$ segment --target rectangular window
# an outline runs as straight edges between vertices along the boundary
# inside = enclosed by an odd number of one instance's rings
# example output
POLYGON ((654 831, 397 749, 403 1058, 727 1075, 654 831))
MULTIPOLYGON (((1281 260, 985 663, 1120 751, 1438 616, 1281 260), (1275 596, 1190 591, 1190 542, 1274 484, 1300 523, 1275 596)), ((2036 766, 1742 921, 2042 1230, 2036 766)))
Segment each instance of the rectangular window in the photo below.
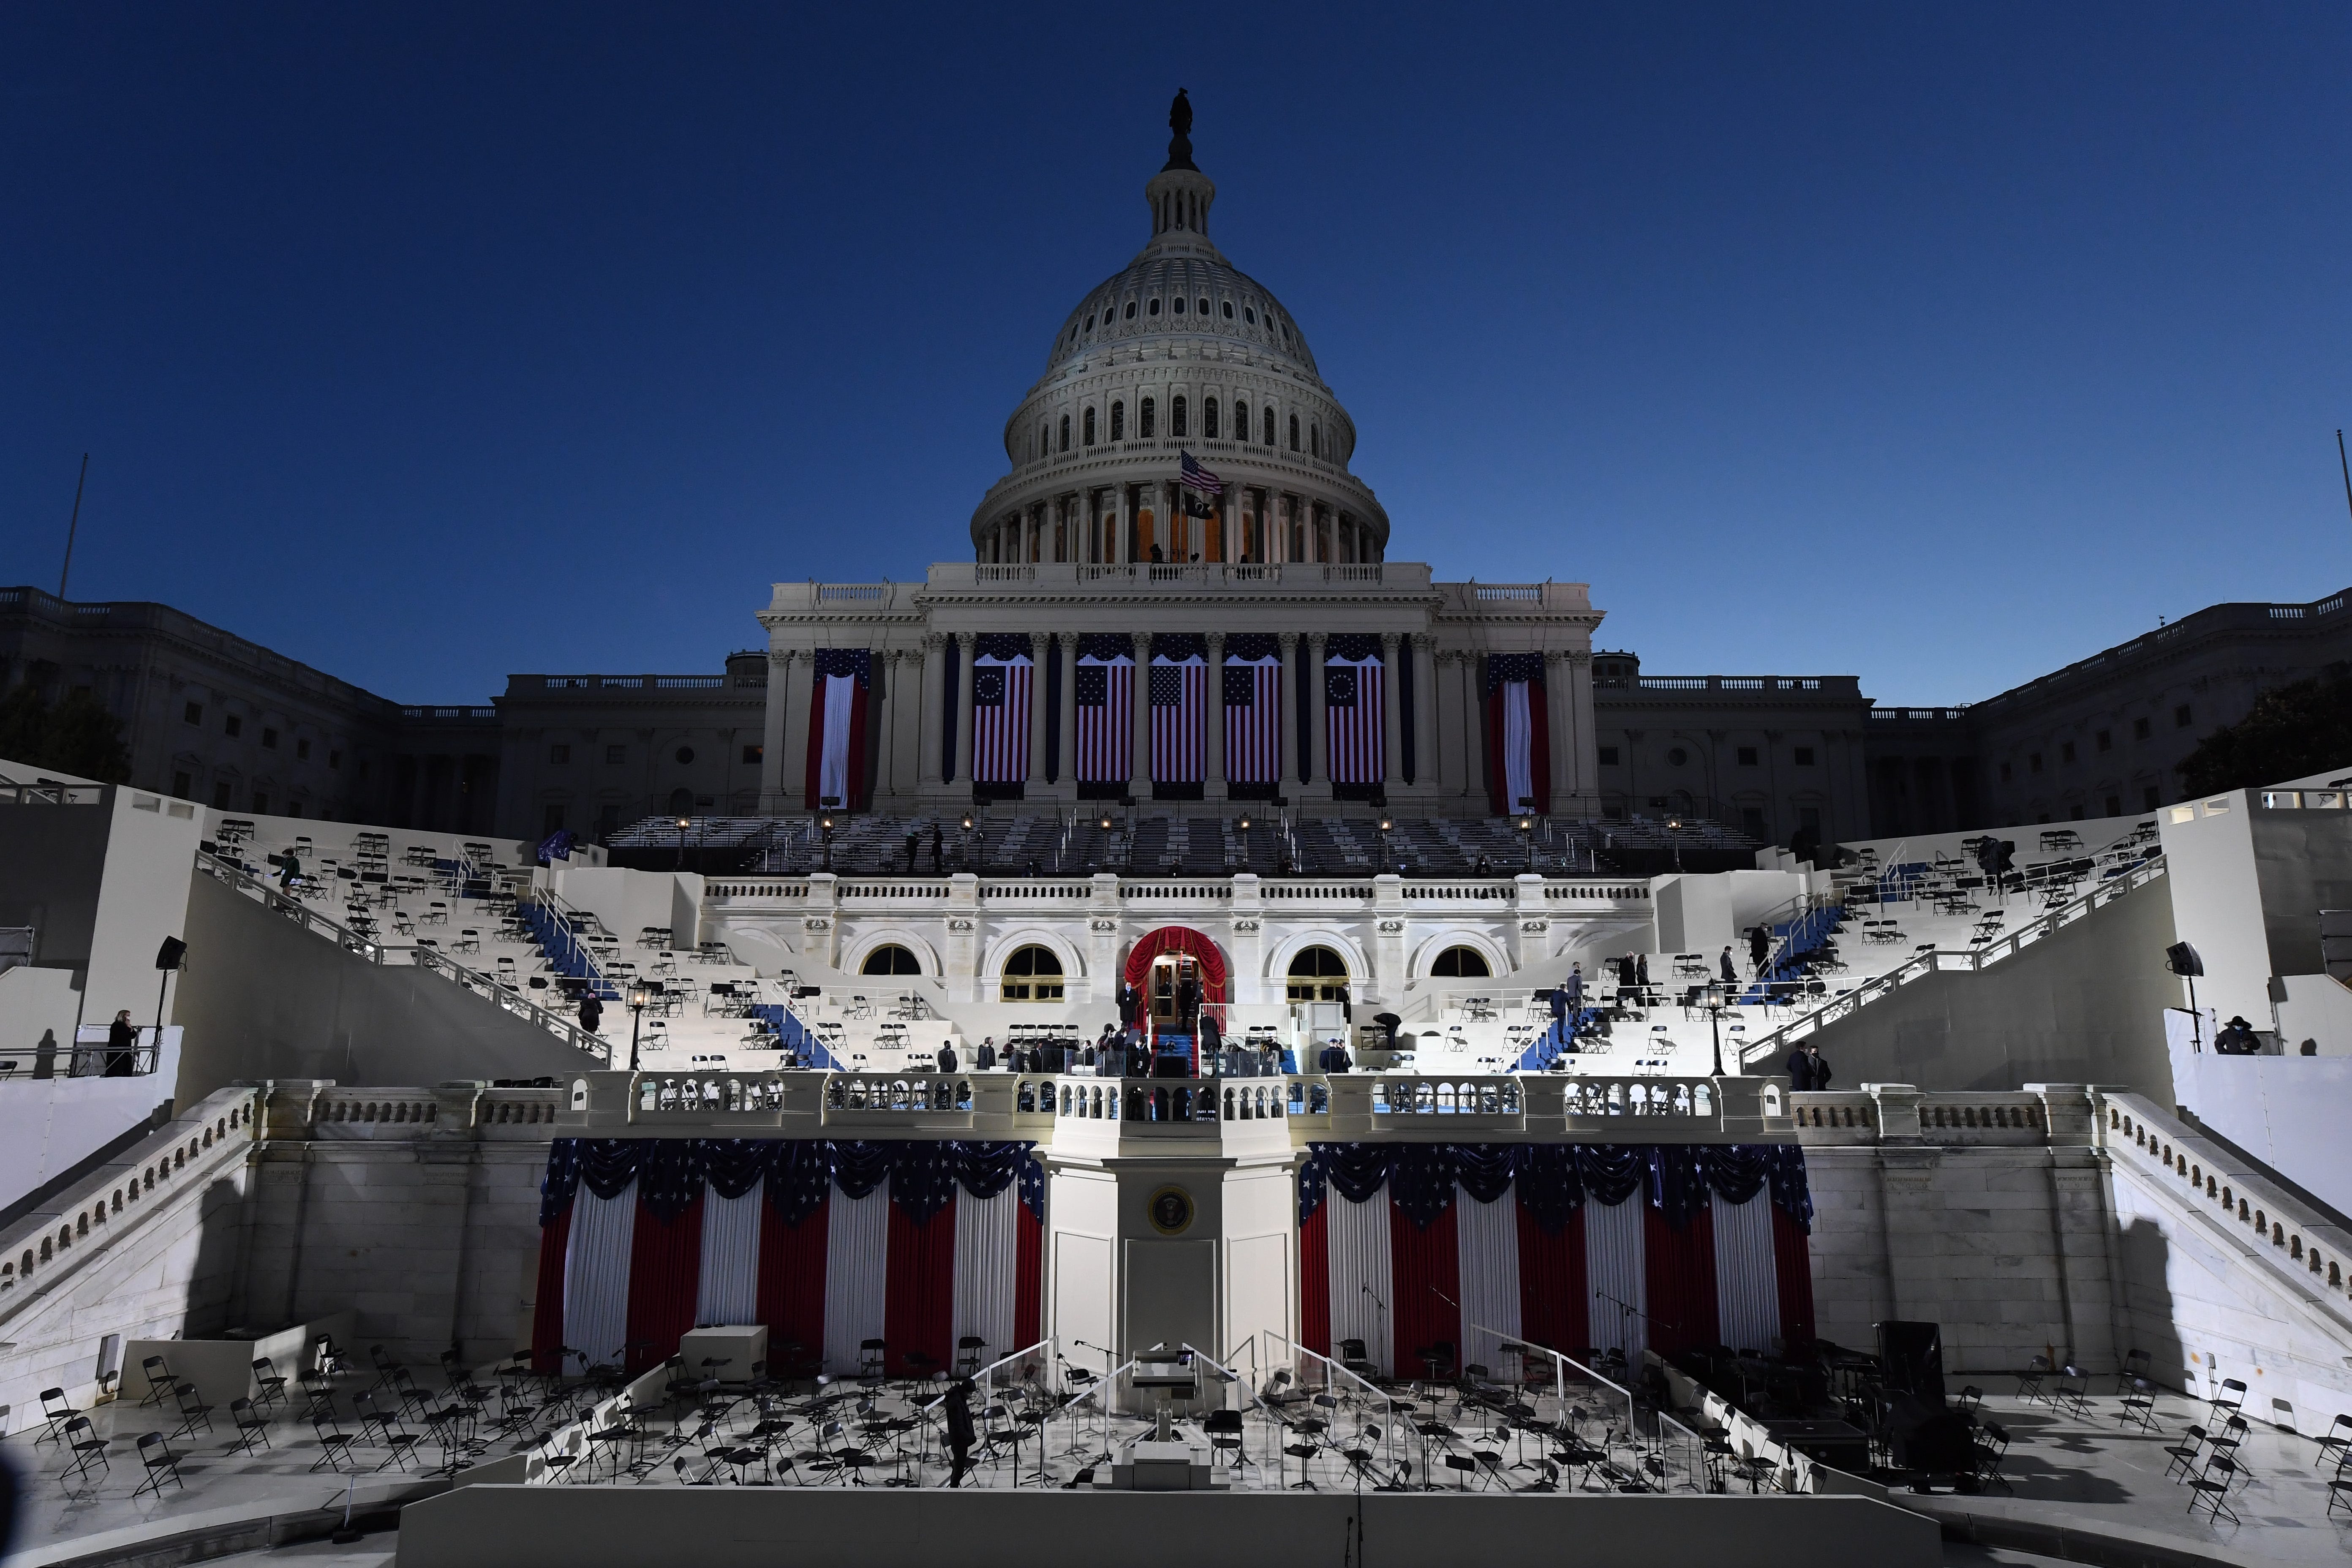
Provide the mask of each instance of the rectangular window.
POLYGON ((2184 729, 2190 727, 2193 721, 2192 709, 2186 704, 2176 707, 2174 710, 2174 721, 2177 728, 2184 729))
POLYGON ((2143 811, 2156 811, 2161 804, 2160 790, 2158 786, 2147 786, 2143 792, 2143 811))
POLYGON ((611 764, 621 764, 626 762, 626 746, 622 744, 611 744, 605 748, 606 763, 611 764))
POLYGON ((187 702, 184 709, 184 721, 193 724, 201 724, 204 712, 203 704, 195 702, 187 702))
POLYGON ((185 799, 190 796, 192 782, 190 774, 184 772, 176 772, 173 776, 173 784, 172 793, 175 797, 185 799))
POLYGON ((225 718, 225 734, 234 739, 241 734, 241 717, 232 714, 225 718))
POLYGON ((1759 756, 1758 748, 1748 746, 1738 747, 1737 753, 1738 766, 1759 766, 1759 756))
POLYGON ((215 784, 213 802, 214 808, 223 810, 229 809, 231 803, 231 785, 226 782, 215 784))
POLYGON ((1793 753, 1795 765, 1808 767, 1815 765, 1815 752, 1812 747, 1796 747, 1793 753))
POLYGON ((567 744, 555 744, 549 747, 549 761, 551 764, 568 764, 571 759, 571 747, 567 744))
POLYGON ((2145 741, 2149 738, 2151 731, 2150 721, 2146 716, 2135 719, 2133 734, 2136 741, 2145 741))
POLYGON ((2105 802, 2105 816, 2116 816, 2123 815, 2121 797, 2116 795, 2107 795, 2105 802))
POLYGON ((2103 730, 2096 731, 2095 739, 2096 752, 2106 752, 2112 749, 2112 736, 2109 731, 2103 730))
POLYGON ((1619 748, 1612 746, 1598 747, 1598 762, 1600 765, 1619 765, 1619 748))
POLYGON ((264 727, 261 737, 261 743, 265 749, 276 749, 278 742, 278 732, 275 728, 264 727))
POLYGON ((2042 771, 2042 755, 2039 752, 2029 753, 2028 763, 2030 773, 2037 774, 2042 771))
POLYGON ((562 830, 564 826, 565 807, 561 804, 549 804, 543 809, 542 835, 551 835, 562 830))
POLYGON ((310 742, 307 739, 298 739, 296 745, 296 755, 299 760, 308 760, 310 754, 310 742))
POLYGON ((763 757, 763 744, 748 744, 742 747, 741 762, 747 765, 756 765, 761 763, 763 757))

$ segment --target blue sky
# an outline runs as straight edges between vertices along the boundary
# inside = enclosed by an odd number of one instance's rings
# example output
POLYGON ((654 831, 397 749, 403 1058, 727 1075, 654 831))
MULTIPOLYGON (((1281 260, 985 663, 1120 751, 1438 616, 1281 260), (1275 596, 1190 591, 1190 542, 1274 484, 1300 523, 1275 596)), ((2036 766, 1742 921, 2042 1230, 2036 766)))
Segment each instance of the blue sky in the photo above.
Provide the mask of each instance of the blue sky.
POLYGON ((16 6, 0 18, 0 581, 55 587, 79 454, 93 452, 72 596, 161 599, 401 700, 478 700, 513 671, 702 670, 760 636, 752 616, 777 578, 900 579, 967 553, 970 510, 1004 468, 1000 432, 1069 305, 1138 247, 1172 89, 1190 88, 1224 250, 1286 302, 1360 427, 1355 466, 1391 513, 1393 557, 1430 559, 1443 577, 1584 579, 1609 616, 1600 637, 1660 672, 1856 673, 1886 703, 1978 699, 2217 599, 2310 599, 2352 582, 2352 534, 2333 433, 2352 419, 2347 10, 2341 6, 1580 7, 898 9, 892 7, 16 6))

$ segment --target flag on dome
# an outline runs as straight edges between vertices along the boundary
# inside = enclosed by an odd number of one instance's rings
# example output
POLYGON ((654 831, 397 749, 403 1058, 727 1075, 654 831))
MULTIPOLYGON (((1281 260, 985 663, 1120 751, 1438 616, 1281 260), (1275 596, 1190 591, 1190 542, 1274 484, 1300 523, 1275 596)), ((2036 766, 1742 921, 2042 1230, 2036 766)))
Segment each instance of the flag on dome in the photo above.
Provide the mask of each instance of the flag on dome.
POLYGON ((1180 483, 1184 487, 1206 496, 1221 495, 1225 485, 1221 478, 1200 465, 1189 451, 1182 451, 1181 455, 1180 483))

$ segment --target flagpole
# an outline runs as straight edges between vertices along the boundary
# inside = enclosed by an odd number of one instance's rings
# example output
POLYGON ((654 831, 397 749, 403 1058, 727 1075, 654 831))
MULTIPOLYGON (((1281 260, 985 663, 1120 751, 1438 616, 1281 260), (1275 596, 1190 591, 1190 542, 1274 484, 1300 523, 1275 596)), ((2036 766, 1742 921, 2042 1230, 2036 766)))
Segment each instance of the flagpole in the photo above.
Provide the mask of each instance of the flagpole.
POLYGON ((79 510, 82 501, 89 456, 86 451, 82 459, 69 524, 68 539, 67 543, 58 597, 62 601, 66 596, 71 559, 78 526, 79 510))

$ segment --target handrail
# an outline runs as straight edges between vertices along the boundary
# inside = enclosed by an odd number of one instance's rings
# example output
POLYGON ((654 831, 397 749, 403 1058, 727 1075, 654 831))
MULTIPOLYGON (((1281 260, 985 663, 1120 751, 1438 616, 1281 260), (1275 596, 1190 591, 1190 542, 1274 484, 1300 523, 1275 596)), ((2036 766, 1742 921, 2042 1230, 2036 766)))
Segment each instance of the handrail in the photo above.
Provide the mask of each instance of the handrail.
POLYGON ((332 940, 348 952, 379 966, 388 966, 391 952, 406 952, 410 965, 427 969, 535 1024, 609 1068, 612 1061, 612 1044, 580 1028, 572 1020, 545 1008, 483 974, 426 947, 393 949, 332 921, 216 855, 201 849, 194 852, 197 869, 240 890, 259 897, 267 910, 295 920, 306 929, 332 940))
POLYGON ((1990 942, 1967 949, 1937 949, 1918 952, 1894 968, 1864 979, 1857 986, 1747 1044, 1738 1056, 1742 1068, 1764 1061, 1829 1024, 1854 1014, 1859 1008, 1924 975, 1950 968, 1975 973, 2167 873, 2165 858, 2159 854, 2135 864, 2124 874, 2095 883, 2088 892, 1990 942))

